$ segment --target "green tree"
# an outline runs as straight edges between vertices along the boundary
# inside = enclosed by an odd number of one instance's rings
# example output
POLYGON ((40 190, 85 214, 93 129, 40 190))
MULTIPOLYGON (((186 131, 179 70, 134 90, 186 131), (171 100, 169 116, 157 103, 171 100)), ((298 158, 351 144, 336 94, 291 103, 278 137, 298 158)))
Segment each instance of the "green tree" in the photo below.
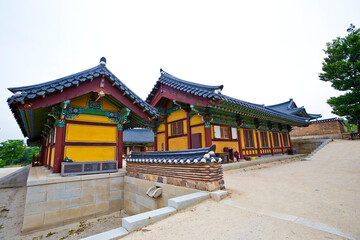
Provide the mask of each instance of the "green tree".
POLYGON ((356 121, 358 125, 358 130, 360 134, 360 63, 360 30, 356 29, 354 25, 350 24, 350 27, 347 29, 348 35, 343 38, 338 37, 327 44, 327 49, 323 51, 327 54, 322 63, 322 67, 323 73, 318 74, 321 81, 331 82, 332 87, 340 91, 345 91, 345 94, 336 97, 332 97, 326 102, 333 108, 332 113, 341 116, 345 116, 349 120, 356 121))
POLYGON ((14 160, 16 160, 20 158, 24 153, 25 148, 23 140, 7 140, 9 141, 1 142, 0 145, 1 151, 0 156, 4 159, 9 159, 12 165, 14 164, 14 160))

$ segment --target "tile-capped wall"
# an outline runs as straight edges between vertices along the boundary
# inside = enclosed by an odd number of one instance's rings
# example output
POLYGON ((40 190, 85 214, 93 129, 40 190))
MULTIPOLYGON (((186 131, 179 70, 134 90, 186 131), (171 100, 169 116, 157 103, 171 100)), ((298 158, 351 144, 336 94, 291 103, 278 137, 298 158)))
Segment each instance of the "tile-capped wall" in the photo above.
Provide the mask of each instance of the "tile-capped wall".
POLYGON ((176 186, 157 182, 148 180, 125 176, 124 179, 124 205, 126 212, 130 215, 141 213, 160 208, 167 207, 168 203, 168 199, 192 193, 200 191, 199 190, 190 188, 176 186), (152 198, 147 196, 146 192, 150 187, 154 185, 162 188, 162 195, 158 198, 152 198))
POLYGON ((94 179, 89 175, 76 181, 70 177, 62 178, 58 181, 39 182, 39 184, 31 185, 27 187, 27 194, 22 232, 24 233, 63 225, 84 219, 110 213, 124 209, 124 173, 93 175, 94 179))

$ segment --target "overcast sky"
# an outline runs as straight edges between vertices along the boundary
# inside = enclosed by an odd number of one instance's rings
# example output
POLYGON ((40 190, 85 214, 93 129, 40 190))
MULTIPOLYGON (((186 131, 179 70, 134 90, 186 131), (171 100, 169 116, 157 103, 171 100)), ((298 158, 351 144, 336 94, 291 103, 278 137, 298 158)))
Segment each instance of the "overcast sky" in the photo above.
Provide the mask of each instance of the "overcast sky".
POLYGON ((319 81, 318 74, 321 70, 326 43, 339 36, 345 36, 350 23, 360 28, 360 1, 341 0, 335 1, 225 1, 168 1, 32 1, 0 0, 0 71, 1 75, 0 96, 0 141, 24 138, 6 102, 11 95, 7 88, 41 83, 69 75, 96 66, 102 56, 106 56, 108 68, 125 84, 143 99, 147 97, 160 74, 159 69, 162 68, 169 73, 185 80, 211 85, 224 84, 223 94, 254 103, 269 105, 286 101, 293 97, 298 107, 304 106, 309 113, 319 113, 325 118, 334 117, 326 101, 329 97, 341 94, 331 88, 330 83, 319 81))

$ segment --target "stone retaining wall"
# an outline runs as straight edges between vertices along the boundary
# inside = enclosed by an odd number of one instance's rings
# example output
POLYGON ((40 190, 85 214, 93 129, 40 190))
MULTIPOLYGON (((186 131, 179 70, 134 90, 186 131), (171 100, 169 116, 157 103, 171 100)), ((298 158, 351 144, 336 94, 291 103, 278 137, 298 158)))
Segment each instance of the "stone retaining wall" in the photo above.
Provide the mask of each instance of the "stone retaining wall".
POLYGON ((145 212, 168 206, 168 199, 196 192, 200 191, 199 190, 188 188, 171 185, 148 180, 125 176, 124 195, 124 204, 126 212, 131 215, 145 212), (158 186, 162 188, 162 195, 158 198, 152 198, 147 196, 146 191, 152 186, 158 186))
POLYGON ((326 139, 294 139, 296 140, 292 140, 292 147, 295 148, 297 153, 300 154, 308 154, 310 153, 323 143, 326 139))
POLYGON ((110 174, 104 174, 56 178, 51 183, 47 182, 43 182, 28 184, 22 233, 59 226, 89 218, 95 217, 117 211, 119 211, 124 208, 124 173, 114 173, 110 174))

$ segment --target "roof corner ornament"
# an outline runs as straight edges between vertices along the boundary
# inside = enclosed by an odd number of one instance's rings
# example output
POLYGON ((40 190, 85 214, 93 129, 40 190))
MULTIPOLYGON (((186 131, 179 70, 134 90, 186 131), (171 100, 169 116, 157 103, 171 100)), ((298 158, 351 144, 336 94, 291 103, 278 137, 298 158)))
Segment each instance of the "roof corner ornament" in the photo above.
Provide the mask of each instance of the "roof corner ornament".
POLYGON ((105 66, 106 66, 106 58, 105 57, 101 57, 99 64, 105 66))

